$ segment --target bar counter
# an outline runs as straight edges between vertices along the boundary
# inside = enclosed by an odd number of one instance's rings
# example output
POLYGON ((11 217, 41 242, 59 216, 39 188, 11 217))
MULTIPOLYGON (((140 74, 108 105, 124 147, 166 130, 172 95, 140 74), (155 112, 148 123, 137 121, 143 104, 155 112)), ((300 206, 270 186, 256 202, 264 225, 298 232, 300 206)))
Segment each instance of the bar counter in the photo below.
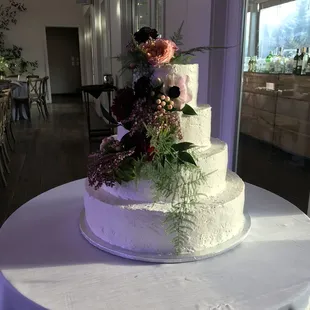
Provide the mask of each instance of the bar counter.
POLYGON ((241 113, 241 132, 255 138, 269 143, 289 153, 310 158, 310 76, 300 76, 280 74, 271 74, 253 73, 245 72, 243 78, 242 108, 241 113))

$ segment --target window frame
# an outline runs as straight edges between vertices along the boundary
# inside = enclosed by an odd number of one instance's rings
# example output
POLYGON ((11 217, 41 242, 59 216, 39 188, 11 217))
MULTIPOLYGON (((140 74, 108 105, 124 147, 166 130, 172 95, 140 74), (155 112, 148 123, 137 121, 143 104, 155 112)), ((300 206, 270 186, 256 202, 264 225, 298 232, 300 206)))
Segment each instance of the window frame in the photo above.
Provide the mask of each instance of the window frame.
MULTIPOLYGON (((163 36, 165 35, 165 27, 166 29, 165 20, 165 9, 166 5, 165 4, 166 0, 160 0, 164 3, 162 3, 162 8, 161 29, 158 29, 158 24, 159 16, 158 12, 159 8, 158 0, 148 0, 149 26, 156 29, 161 30, 162 28, 162 30, 160 34, 163 36)), ((134 32, 138 30, 138 23, 136 14, 136 10, 137 2, 139 2, 139 0, 132 0, 132 25, 134 32)))

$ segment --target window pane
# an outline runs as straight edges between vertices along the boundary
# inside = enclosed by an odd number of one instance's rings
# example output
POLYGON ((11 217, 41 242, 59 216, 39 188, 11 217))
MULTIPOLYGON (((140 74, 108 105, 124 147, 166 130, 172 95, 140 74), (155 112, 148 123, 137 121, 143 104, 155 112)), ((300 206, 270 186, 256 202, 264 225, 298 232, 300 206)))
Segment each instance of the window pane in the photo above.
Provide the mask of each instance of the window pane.
POLYGON ((155 2, 156 8, 156 29, 158 30, 159 34, 164 35, 164 0, 158 0, 155 2))
POLYGON ((284 56, 293 56, 297 48, 310 46, 310 35, 309 31, 310 27, 310 0, 297 0, 261 10, 260 14, 259 37, 259 56, 264 58, 268 55, 270 51, 274 51, 278 47, 284 47, 284 56))
POLYGON ((148 28, 151 24, 150 15, 150 0, 136 0, 135 3, 134 9, 135 13, 135 29, 133 30, 137 31, 141 28, 147 26, 148 28))
POLYGON ((250 28, 251 14, 249 11, 246 16, 245 34, 245 41, 244 45, 245 51, 245 57, 250 56, 248 52, 249 48, 249 42, 250 28))

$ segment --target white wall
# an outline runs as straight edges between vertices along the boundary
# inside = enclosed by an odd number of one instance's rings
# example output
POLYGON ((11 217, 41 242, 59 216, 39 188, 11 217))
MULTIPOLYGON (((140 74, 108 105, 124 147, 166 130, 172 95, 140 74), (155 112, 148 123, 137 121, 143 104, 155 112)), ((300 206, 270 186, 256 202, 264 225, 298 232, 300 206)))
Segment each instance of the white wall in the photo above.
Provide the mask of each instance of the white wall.
MULTIPOLYGON (((33 61, 38 60, 39 66, 36 73, 41 76, 49 75, 47 63, 46 36, 45 31, 45 27, 81 27, 83 24, 81 5, 77 5, 75 0, 24 0, 27 11, 18 15, 18 22, 16 26, 12 26, 11 30, 7 34, 7 39, 8 43, 15 44, 24 48, 23 56, 28 60, 33 61)), ((8 3, 4 0, 1 0, 1 3, 8 3)))
MULTIPOLYGON (((166 29, 166 37, 170 37, 179 27, 184 20, 183 34, 184 38, 184 47, 181 49, 185 49, 201 46, 209 46, 210 41, 211 9, 211 0, 166 0, 166 7, 165 19, 166 29), (176 12, 176 7, 177 9, 177 15, 176 12)), ((198 98, 198 104, 201 105, 208 104, 207 97, 207 90, 209 75, 209 52, 203 54, 199 54, 193 59, 193 63, 198 63, 200 68, 199 79, 200 77, 200 84, 198 98)))

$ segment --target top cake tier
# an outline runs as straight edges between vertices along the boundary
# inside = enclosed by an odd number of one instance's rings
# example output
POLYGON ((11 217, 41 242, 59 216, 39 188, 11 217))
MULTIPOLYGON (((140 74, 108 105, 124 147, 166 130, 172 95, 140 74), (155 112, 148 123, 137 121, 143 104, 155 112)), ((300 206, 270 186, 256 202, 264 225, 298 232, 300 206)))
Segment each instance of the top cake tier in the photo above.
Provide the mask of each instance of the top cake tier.
MULTIPOLYGON (((187 102, 193 108, 197 107, 197 101, 199 85, 199 64, 172 64, 174 65, 167 64, 169 65, 164 65, 154 68, 153 78, 154 80, 160 78, 165 85, 169 81, 169 85, 175 81, 176 85, 173 86, 179 86, 184 91, 190 95, 191 100, 187 102)), ((148 74, 148 72, 134 71, 133 76, 133 84, 141 77, 148 74)))

